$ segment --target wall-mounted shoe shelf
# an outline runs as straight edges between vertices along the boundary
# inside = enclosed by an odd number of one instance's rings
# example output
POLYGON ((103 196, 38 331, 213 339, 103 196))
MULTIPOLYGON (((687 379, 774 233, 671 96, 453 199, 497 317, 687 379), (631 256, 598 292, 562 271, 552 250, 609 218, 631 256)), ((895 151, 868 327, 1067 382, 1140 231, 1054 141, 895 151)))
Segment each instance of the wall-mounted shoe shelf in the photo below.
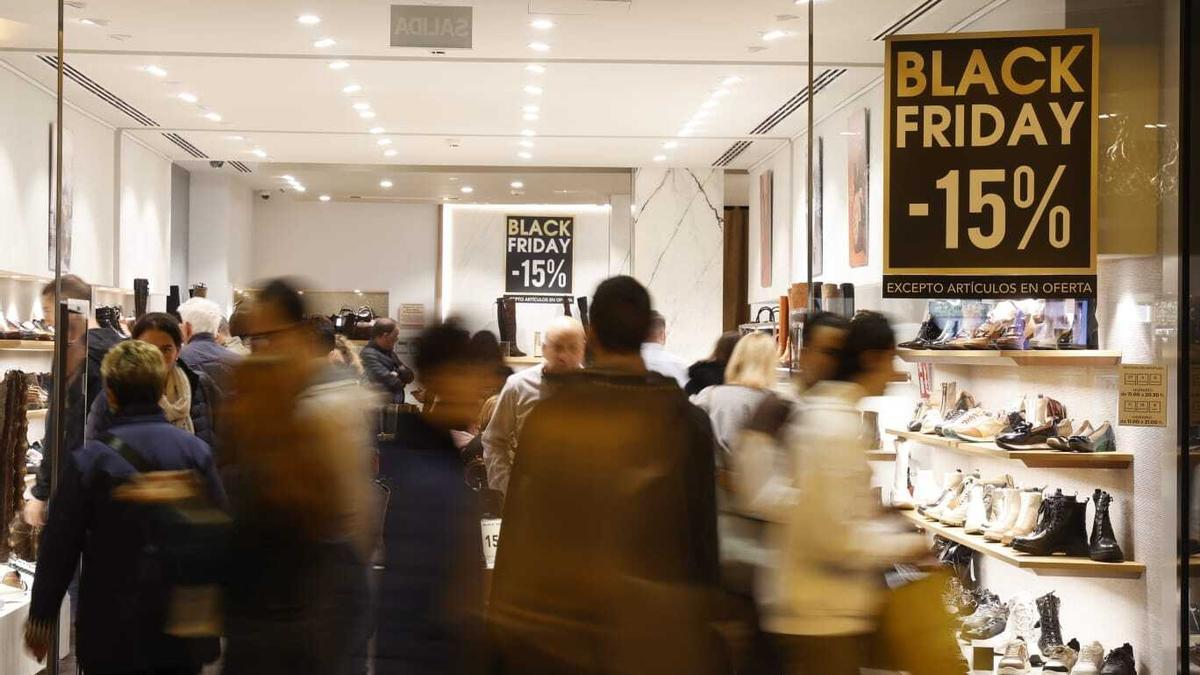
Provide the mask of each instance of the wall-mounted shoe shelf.
POLYGON ((53 352, 54 348, 54 341, 16 340, 0 340, 0 351, 24 351, 53 352))
POLYGON ((906 362, 974 366, 1113 366, 1121 363, 1121 352, 1105 350, 922 350, 898 349, 898 356, 906 362))
POLYGON ((44 408, 42 409, 28 410, 26 416, 28 421, 29 420, 45 419, 48 413, 48 409, 44 408))
POLYGON ((928 446, 944 448, 959 454, 989 457, 1023 462, 1027 466, 1033 468, 1080 468, 1103 469, 1128 469, 1134 461, 1134 453, 1121 451, 1098 453, 1061 452, 1053 450, 1032 450, 1010 451, 999 447, 992 443, 974 443, 945 438, 940 436, 888 429, 887 433, 928 446))
POLYGON ((1127 578, 1139 578, 1145 573, 1145 565, 1137 562, 1107 563, 1093 561, 1087 558, 1060 556, 1033 556, 1023 554, 1000 544, 986 541, 982 536, 965 534, 962 528, 946 526, 940 523, 929 521, 915 511, 903 511, 903 516, 913 523, 917 528, 961 544, 990 557, 997 559, 1019 568, 1028 569, 1043 575, 1127 578))
POLYGON ((892 450, 877 449, 875 450, 870 450, 866 452, 867 459, 870 461, 888 461, 896 459, 896 452, 892 450))

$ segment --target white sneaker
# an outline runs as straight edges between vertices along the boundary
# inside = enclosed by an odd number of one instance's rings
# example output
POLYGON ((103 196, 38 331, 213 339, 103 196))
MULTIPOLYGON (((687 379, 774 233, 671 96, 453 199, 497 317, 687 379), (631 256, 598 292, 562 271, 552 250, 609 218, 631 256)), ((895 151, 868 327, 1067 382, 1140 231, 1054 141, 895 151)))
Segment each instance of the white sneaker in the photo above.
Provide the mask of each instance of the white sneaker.
POLYGON ((1025 641, 1017 637, 1006 646, 1004 655, 997 665, 994 675, 1026 675, 1030 672, 1029 655, 1028 647, 1025 641))
MULTIPOLYGON (((1064 675, 1068 674, 1077 662, 1078 656, 1076 649, 1069 645, 1056 645, 1047 648, 1044 653, 1046 661, 1042 669, 1042 673, 1060 673, 1064 675)), ((1074 643, 1078 646, 1078 641, 1074 643)))
POLYGON ((1103 665, 1104 655, 1104 649, 1100 642, 1094 641, 1084 645, 1080 651, 1076 664, 1070 671, 1070 675, 1098 675, 1103 665))

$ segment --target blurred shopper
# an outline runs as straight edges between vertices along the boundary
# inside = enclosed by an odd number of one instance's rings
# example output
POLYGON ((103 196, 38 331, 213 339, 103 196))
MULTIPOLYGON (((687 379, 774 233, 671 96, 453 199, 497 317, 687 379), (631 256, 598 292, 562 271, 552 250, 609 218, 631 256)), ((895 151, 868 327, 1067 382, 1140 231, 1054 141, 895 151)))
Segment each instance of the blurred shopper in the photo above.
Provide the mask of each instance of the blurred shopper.
POLYGON ((707 413, 711 419, 716 440, 720 453, 717 463, 718 467, 727 467, 736 442, 744 427, 759 404, 771 395, 771 390, 776 382, 777 356, 771 356, 772 349, 777 355, 777 348, 773 339, 766 334, 753 334, 740 339, 726 366, 724 377, 725 383, 710 387, 692 397, 691 401, 707 413))
POLYGON ((220 307, 214 302, 203 297, 193 297, 179 306, 178 313, 182 317, 181 330, 185 344, 178 357, 190 370, 207 375, 221 393, 229 391, 233 369, 243 358, 221 345, 217 337, 223 317, 220 307))
POLYGON ((327 358, 320 353, 296 285, 279 279, 264 284, 247 317, 255 354, 235 371, 236 397, 228 407, 229 454, 238 471, 233 546, 237 568, 229 574, 225 596, 227 646, 224 672, 234 675, 284 673, 341 673, 347 668, 368 627, 366 562, 376 545, 379 501, 372 482, 374 454, 368 430, 369 405, 364 391, 354 383, 330 374, 327 358))
MULTIPOLYGON (((209 377, 188 367, 179 357, 182 339, 179 323, 171 315, 164 313, 147 313, 136 322, 131 331, 132 339, 150 343, 159 349, 165 366, 165 381, 159 405, 168 422, 187 432, 192 433, 213 448, 216 440, 213 411, 214 401, 218 400, 218 390, 209 377)), ((99 396, 93 403, 88 415, 85 433, 87 440, 101 438, 113 423, 115 412, 110 402, 99 396)))
POLYGON ((500 672, 524 675, 562 674, 723 673, 725 648, 712 627, 718 572, 714 493, 713 440, 709 419, 689 401, 674 380, 648 370, 639 353, 651 324, 651 300, 645 288, 631 277, 614 277, 601 283, 593 297, 588 331, 595 367, 562 376, 554 389, 527 418, 519 440, 520 460, 515 465, 504 510, 503 539, 498 551, 489 617, 500 672))
POLYGON ((647 369, 674 379, 681 388, 686 388, 688 381, 688 366, 684 360, 665 349, 668 334, 665 317, 655 310, 652 314, 649 330, 640 349, 641 355, 647 369))
POLYGON ((507 380, 515 371, 505 362, 500 343, 496 335, 490 331, 477 331, 472 337, 472 347, 482 360, 492 365, 489 372, 491 372, 485 393, 487 398, 498 394, 507 380))
POLYGON ((329 318, 322 315, 312 315, 307 318, 314 342, 314 346, 317 357, 325 360, 328 365, 327 370, 330 377, 358 382, 361 378, 361 369, 355 369, 352 350, 343 351, 339 349, 336 331, 333 323, 329 318))
POLYGON ((401 404, 405 402, 405 387, 416 379, 411 370, 401 362, 394 350, 399 337, 399 329, 395 321, 385 318, 376 319, 371 329, 371 338, 360 354, 367 380, 383 388, 389 395, 392 403, 401 404))
MULTIPOLYGON (((113 330, 100 327, 93 317, 73 313, 69 326, 56 326, 55 283, 51 281, 41 289, 41 302, 44 319, 48 325, 65 334, 68 341, 66 377, 60 379, 67 387, 66 409, 63 413, 64 439, 61 456, 65 457, 84 443, 85 419, 92 404, 102 391, 101 364, 105 354, 124 338, 113 330)), ((47 433, 42 445, 46 451, 37 471, 35 483, 31 490, 32 499, 25 501, 23 517, 27 524, 38 528, 45 524, 46 506, 50 496, 51 466, 49 450, 53 441, 51 434, 56 425, 56 417, 59 413, 54 404, 53 388, 60 380, 56 372, 49 383, 48 390, 51 406, 45 426, 47 433)), ((62 299, 91 302, 92 288, 76 275, 64 275, 61 279, 62 299)))
POLYGON ((871 635, 876 627, 882 595, 880 580, 883 569, 899 561, 917 560, 927 550, 922 537, 904 528, 891 530, 882 523, 879 501, 870 490, 871 471, 866 459, 867 442, 862 438, 860 402, 864 397, 882 395, 894 372, 895 338, 886 318, 876 313, 860 312, 850 323, 833 377, 813 386, 804 397, 799 428, 792 437, 796 484, 795 501, 779 531, 781 540, 774 583, 763 604, 766 630, 778 636, 789 674, 858 675, 860 668, 872 666, 871 635))
POLYGON ((464 466, 449 432, 472 427, 478 414, 479 394, 489 375, 489 365, 474 350, 468 333, 453 322, 427 329, 419 339, 415 365, 427 396, 435 400, 430 410, 402 425, 395 450, 381 452, 381 472, 390 482, 391 494, 384 532, 385 557, 380 587, 375 673, 379 675, 431 675, 479 673, 483 598, 479 499, 464 480, 464 466))
POLYGON ((586 341, 584 328, 578 320, 567 316, 554 318, 546 328, 543 346, 543 363, 522 370, 509 377, 500 393, 495 412, 482 437, 483 451, 490 489, 506 493, 521 431, 528 416, 545 396, 555 377, 578 371, 583 365, 586 341))
POLYGON ((340 356, 341 362, 350 368, 354 373, 357 379, 362 379, 365 373, 363 364, 357 350, 343 335, 335 334, 334 339, 334 349, 340 356))
POLYGON ((737 331, 725 332, 718 340, 713 352, 708 359, 694 363, 688 370, 688 381, 684 391, 690 395, 696 395, 708 387, 725 383, 725 370, 736 345, 742 336, 737 331))
POLYGON ((220 343, 231 351, 242 356, 247 356, 251 354, 251 349, 248 341, 244 339, 246 332, 246 311, 239 306, 234 311, 228 321, 223 321, 218 334, 220 343))
MULTIPOLYGON (((76 452, 64 455, 62 480, 42 540, 25 638, 27 648, 40 662, 47 655, 52 627, 58 621, 60 604, 82 554, 76 646, 81 670, 90 674, 151 673, 178 675, 198 673, 202 664, 215 660, 219 653, 218 639, 181 639, 165 634, 170 589, 154 571, 159 559, 147 552, 153 543, 145 537, 152 529, 142 506, 114 497, 114 490, 140 472, 108 442, 90 439, 76 452)), ((208 445, 166 420, 159 403, 169 376, 161 352, 149 343, 130 340, 114 347, 102 361, 105 396, 114 411, 110 433, 142 462, 157 471, 194 471, 201 479, 209 500, 225 507, 225 498, 208 445)))

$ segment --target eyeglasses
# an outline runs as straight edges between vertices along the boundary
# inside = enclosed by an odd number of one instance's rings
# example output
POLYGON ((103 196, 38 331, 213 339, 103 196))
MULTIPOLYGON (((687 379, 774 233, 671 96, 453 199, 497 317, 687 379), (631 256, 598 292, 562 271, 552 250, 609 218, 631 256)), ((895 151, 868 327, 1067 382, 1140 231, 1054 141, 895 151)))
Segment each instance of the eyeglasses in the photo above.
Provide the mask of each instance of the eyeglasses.
POLYGON ((274 329, 260 332, 246 334, 246 339, 251 342, 255 342, 268 343, 273 336, 291 331, 301 324, 293 322, 274 329))

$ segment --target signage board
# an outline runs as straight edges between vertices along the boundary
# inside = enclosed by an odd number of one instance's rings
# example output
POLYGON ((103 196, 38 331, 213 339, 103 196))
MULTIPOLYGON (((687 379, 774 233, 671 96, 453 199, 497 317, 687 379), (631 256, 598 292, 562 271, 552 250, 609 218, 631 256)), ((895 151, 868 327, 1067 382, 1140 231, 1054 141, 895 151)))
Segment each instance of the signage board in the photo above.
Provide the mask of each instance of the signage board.
POLYGON ((395 5, 391 6, 391 47, 404 47, 444 49, 470 49, 473 45, 473 8, 468 6, 416 5, 395 5))
POLYGON ((401 303, 398 314, 398 326, 402 328, 408 328, 419 329, 424 328, 426 324, 425 305, 420 303, 401 303))
POLYGON ((485 569, 494 569, 502 521, 501 519, 493 519, 485 518, 481 520, 481 532, 484 556, 485 569))
POLYGON ((505 292, 512 294, 553 294, 568 295, 572 293, 573 271, 573 238, 575 222, 573 216, 527 216, 511 215, 506 217, 505 253, 506 257, 506 279, 505 292))
POLYGON ((1099 35, 1096 29, 895 36, 888 39, 885 60, 884 298, 1087 298, 1096 296, 1097 218, 1097 162, 1099 35))
POLYGON ((1167 427, 1167 371, 1166 366, 1122 364, 1119 369, 1119 426, 1167 427))

